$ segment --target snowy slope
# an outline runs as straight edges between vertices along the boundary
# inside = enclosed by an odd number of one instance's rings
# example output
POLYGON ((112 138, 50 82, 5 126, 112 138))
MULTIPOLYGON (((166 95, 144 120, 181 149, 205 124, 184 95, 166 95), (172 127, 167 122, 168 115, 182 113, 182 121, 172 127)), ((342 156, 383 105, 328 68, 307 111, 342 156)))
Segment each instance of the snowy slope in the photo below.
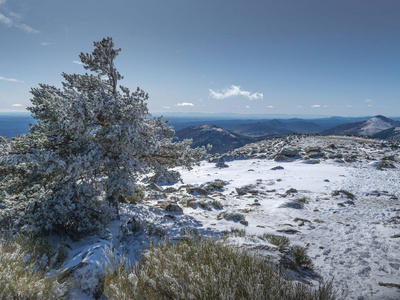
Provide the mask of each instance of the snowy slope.
POLYGON ((360 131, 360 134, 363 135, 371 136, 379 132, 393 127, 393 123, 386 120, 380 116, 376 116, 366 121, 360 131))
POLYGON ((326 130, 320 134, 327 135, 356 135, 369 136, 373 136, 379 133, 388 129, 400 126, 400 122, 385 117, 380 115, 378 115, 369 119, 365 121, 359 122, 346 123, 333 128, 326 130))
MULTIPOLYGON (((88 239, 86 246, 83 240, 72 246, 70 265, 77 265, 76 257, 91 257, 83 252, 112 244, 118 253, 126 254, 133 260, 139 257, 141 252, 150 242, 146 233, 126 233, 130 220, 139 220, 153 239, 160 235, 177 241, 189 230, 207 236, 220 237, 224 232, 233 228, 244 229, 251 238, 235 237, 230 239, 233 244, 279 260, 283 256, 274 246, 257 238, 258 234, 269 233, 290 237, 291 243, 306 247, 315 267, 315 272, 325 280, 333 280, 339 299, 400 299, 400 290, 383 284, 400 284, 400 193, 399 148, 391 144, 387 146, 372 140, 331 137, 313 137, 295 136, 290 138, 277 139, 250 145, 224 156, 227 168, 217 168, 215 162, 203 162, 192 170, 176 168, 181 172, 183 183, 162 186, 157 190, 147 190, 147 196, 141 205, 126 204, 121 206, 121 220, 110 223, 110 233, 101 240, 88 239), (297 149, 299 154, 291 159, 277 161, 276 153, 283 153, 288 146, 297 149), (227 212, 242 214, 242 222, 221 217, 227 212), (165 204, 177 204, 184 212, 168 210, 165 204), (223 182, 221 186, 213 190, 207 189, 211 182, 223 182), (236 155, 239 159, 232 159, 236 155)), ((81 271, 79 275, 84 288, 92 282, 90 277, 85 277, 81 271)), ((302 279, 318 287, 317 277, 306 277, 302 279)), ((98 259, 92 263, 92 269, 100 273, 98 259)), ((98 249, 92 257, 99 257, 98 249)))

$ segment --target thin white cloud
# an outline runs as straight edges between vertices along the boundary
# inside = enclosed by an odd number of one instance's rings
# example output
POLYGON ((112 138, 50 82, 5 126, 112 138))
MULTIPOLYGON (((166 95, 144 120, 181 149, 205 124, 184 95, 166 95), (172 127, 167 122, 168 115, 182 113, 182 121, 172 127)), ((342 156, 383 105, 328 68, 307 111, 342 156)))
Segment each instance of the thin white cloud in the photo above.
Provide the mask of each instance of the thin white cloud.
POLYGON ((13 22, 12 19, 9 18, 0 13, 0 22, 6 25, 11 26, 13 22))
POLYGON ((194 106, 194 104, 193 103, 183 102, 184 103, 179 103, 175 105, 178 106, 183 106, 181 107, 186 106, 194 106))
POLYGON ((74 60, 73 63, 80 65, 83 65, 83 63, 79 61, 74 60))
POLYGON ((0 0, 0 5, 5 4, 7 0, 0 0))
MULTIPOLYGON (((39 31, 25 24, 19 22, 20 17, 21 19, 20 15, 13 13, 9 13, 10 17, 5 16, 5 15, 0 13, 0 23, 2 23, 9 27, 15 27, 24 31, 28 33, 39 33, 39 31)), ((0 4, 4 4, 6 2, 4 1, 5 2, 0 2, 0 4)))
POLYGON ((321 107, 321 105, 311 105, 312 108, 317 108, 321 107))
POLYGON ((39 31, 25 24, 15 24, 14 26, 18 28, 23 30, 28 33, 39 33, 39 31))
POLYGON ((48 42, 43 42, 39 45, 43 46, 47 46, 51 44, 48 42))
POLYGON ((374 102, 373 101, 372 99, 366 99, 365 102, 370 103, 374 102))
POLYGON ((12 104, 13 107, 22 107, 22 105, 20 104, 12 104))
POLYGON ((3 80, 11 82, 17 82, 22 83, 25 81, 16 80, 18 79, 9 78, 1 77, 0 75, 0 80, 3 80))
POLYGON ((217 99, 224 99, 233 97, 238 96, 246 97, 250 100, 263 99, 263 94, 261 93, 252 93, 249 91, 245 91, 241 90, 240 86, 231 85, 229 88, 224 89, 220 91, 209 89, 210 95, 212 98, 217 99))
POLYGON ((246 109, 250 108, 250 106, 245 106, 246 109))
POLYGON ((22 19, 22 15, 20 14, 18 14, 13 12, 9 12, 9 15, 16 19, 22 19))
POLYGON ((266 107, 271 109, 275 107, 271 105, 268 106, 266 106, 266 107))
POLYGON ((163 106, 164 109, 170 109, 172 107, 167 106, 163 106))

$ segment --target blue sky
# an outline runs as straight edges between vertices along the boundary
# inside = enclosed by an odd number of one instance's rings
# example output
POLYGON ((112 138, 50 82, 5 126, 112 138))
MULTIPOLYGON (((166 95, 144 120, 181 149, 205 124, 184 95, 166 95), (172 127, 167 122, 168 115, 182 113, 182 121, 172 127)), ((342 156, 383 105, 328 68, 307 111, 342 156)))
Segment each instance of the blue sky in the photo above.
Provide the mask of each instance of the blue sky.
POLYGON ((110 35, 122 50, 116 61, 116 66, 125 78, 119 83, 134 90, 138 86, 150 94, 148 105, 152 112, 197 112, 228 113, 363 116, 380 114, 400 117, 400 1, 396 0, 307 0, 242 1, 232 0, 116 0, 112 1, 98 0, 0 0, 0 111, 23 111, 30 103, 30 89, 41 83, 61 86, 61 73, 84 73, 82 66, 76 63, 80 52, 92 52, 94 42, 110 35))

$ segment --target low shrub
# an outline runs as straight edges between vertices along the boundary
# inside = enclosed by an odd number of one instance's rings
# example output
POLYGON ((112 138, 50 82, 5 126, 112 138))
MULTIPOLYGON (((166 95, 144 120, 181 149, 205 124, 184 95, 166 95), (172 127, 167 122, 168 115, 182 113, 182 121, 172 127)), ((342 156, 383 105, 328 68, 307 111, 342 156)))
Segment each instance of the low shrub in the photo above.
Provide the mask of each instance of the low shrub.
POLYGON ((242 213, 236 212, 231 212, 225 211, 218 214, 217 219, 220 220, 224 219, 228 221, 232 221, 237 222, 244 221, 245 219, 244 215, 242 213))
POLYGON ((298 266, 307 268, 311 269, 313 268, 313 264, 311 259, 310 258, 307 253, 307 249, 304 247, 297 245, 292 245, 290 249, 292 250, 295 261, 298 266))
POLYGON ((145 196, 145 194, 144 190, 140 187, 136 185, 134 188, 134 194, 130 196, 126 197, 126 201, 129 203, 137 203, 143 200, 145 196))
POLYGON ((257 236, 260 238, 267 241, 272 244, 276 246, 281 250, 285 248, 289 247, 290 243, 290 239, 288 237, 284 236, 277 235, 264 233, 263 235, 257 236))
POLYGON ((224 236, 229 237, 229 236, 236 237, 246 237, 247 233, 246 234, 246 229, 240 229, 232 227, 231 228, 229 231, 225 231, 224 234, 224 236))
POLYGON ((186 240, 176 244, 168 241, 158 246, 151 246, 143 256, 141 261, 134 266, 127 267, 126 262, 110 264, 106 271, 104 282, 104 292, 108 299, 120 300, 139 299, 153 300, 160 299, 248 299, 256 300, 260 299, 317 299, 321 300, 328 299, 334 299, 332 284, 322 284, 316 290, 302 283, 287 281, 280 276, 266 258, 239 249, 214 240, 198 238, 200 239, 186 240))
POLYGON ((9 299, 27 300, 44 299, 70 299, 69 292, 72 284, 63 276, 61 272, 54 272, 54 269, 60 268, 68 255, 63 247, 55 247, 41 239, 34 239, 33 236, 26 236, 18 235, 10 238, 0 237, 0 299, 8 300, 9 299))

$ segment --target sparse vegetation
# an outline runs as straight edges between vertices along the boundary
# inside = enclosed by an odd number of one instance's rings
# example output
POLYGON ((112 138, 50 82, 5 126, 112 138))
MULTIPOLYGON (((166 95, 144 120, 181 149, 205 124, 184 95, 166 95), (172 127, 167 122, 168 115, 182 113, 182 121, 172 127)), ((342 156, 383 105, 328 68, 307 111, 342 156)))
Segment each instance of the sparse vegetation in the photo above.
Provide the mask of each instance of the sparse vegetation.
POLYGON ((143 233, 150 237, 152 236, 156 237, 161 238, 167 235, 167 234, 166 230, 161 227, 158 226, 153 223, 147 221, 143 221, 135 218, 132 218, 132 219, 122 226, 122 231, 125 237, 137 233, 141 234, 143 233))
POLYGON ((134 188, 134 194, 130 196, 126 197, 126 201, 129 203, 137 203, 143 200, 145 196, 145 192, 144 192, 143 188, 142 188, 137 185, 134 188))
POLYGON ((290 243, 290 239, 287 237, 279 235, 270 234, 264 233, 263 235, 259 235, 258 237, 263 240, 265 240, 272 244, 276 246, 281 250, 285 248, 289 247, 290 243))
POLYGON ((223 204, 219 201, 214 199, 211 203, 216 209, 221 209, 223 208, 223 204))
POLYGON ((37 239, 32 236, 18 235, 14 237, 0 237, 0 299, 8 300, 9 299, 27 300, 44 299, 68 299, 71 286, 71 282, 63 276, 61 272, 57 271, 63 264, 67 256, 65 249, 61 246, 56 247, 46 242, 42 239, 37 239))
POLYGON ((272 265, 264 258, 211 239, 192 239, 176 244, 168 242, 158 246, 150 247, 140 262, 134 266, 126 266, 126 262, 112 262, 107 269, 104 281, 104 293, 110 299, 118 300, 141 299, 248 299, 254 300, 263 299, 317 299, 321 300, 334 298, 332 283, 321 285, 318 289, 314 289, 302 283, 288 281, 282 278, 272 265))
POLYGON ((231 212, 225 211, 218 214, 217 219, 217 220, 221 220, 224 219, 230 221, 238 222, 243 221, 245 221, 245 218, 243 214, 238 212, 231 212))
POLYGON ((332 192, 332 196, 340 196, 345 197, 351 199, 355 199, 355 195, 345 190, 336 190, 332 192))
POLYGON ((240 229, 232 227, 231 227, 229 231, 224 232, 224 236, 242 237, 245 237, 247 234, 246 229, 240 229))
POLYGON ((292 250, 295 261, 298 266, 307 268, 311 269, 313 268, 313 264, 311 259, 310 258, 307 254, 307 249, 304 247, 297 245, 293 245, 289 248, 292 250))

